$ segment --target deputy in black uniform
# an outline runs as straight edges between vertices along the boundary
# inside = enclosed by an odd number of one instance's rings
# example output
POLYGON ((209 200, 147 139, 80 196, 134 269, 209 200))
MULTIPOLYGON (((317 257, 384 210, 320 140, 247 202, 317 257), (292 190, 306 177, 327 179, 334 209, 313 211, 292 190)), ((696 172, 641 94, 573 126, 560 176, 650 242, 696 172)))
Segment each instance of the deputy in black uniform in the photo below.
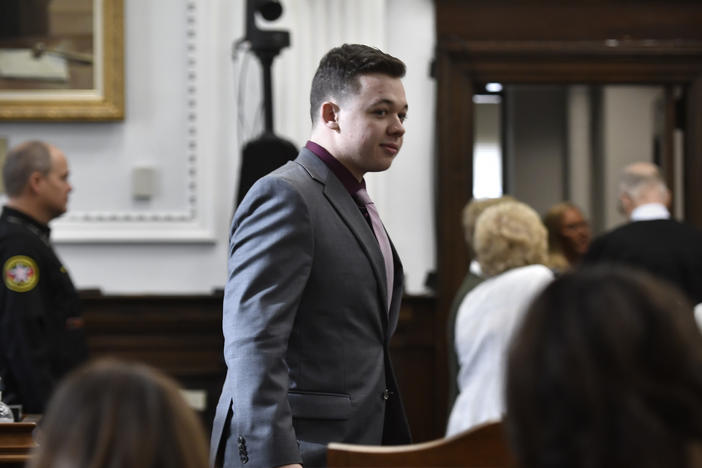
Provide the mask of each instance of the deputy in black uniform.
POLYGON ((87 352, 78 296, 69 275, 51 246, 48 222, 66 211, 68 195, 72 188, 68 180, 69 173, 66 158, 58 148, 42 142, 32 141, 23 144, 9 151, 3 170, 3 180, 8 199, 0 217, 0 265, 2 265, 3 283, 0 289, 0 374, 5 385, 2 399, 11 404, 21 404, 25 413, 42 413, 57 382, 65 373, 86 359, 87 352))

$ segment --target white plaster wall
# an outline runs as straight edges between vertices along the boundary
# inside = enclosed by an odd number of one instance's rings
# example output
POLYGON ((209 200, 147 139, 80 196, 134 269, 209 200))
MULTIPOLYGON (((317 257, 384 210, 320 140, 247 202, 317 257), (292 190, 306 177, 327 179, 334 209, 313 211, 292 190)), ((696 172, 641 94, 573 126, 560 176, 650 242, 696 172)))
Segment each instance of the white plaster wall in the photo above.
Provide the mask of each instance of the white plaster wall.
POLYGON ((407 74, 404 81, 409 108, 403 147, 392 167, 384 173, 368 175, 371 193, 375 199, 386 226, 401 257, 405 268, 407 290, 413 293, 424 292, 424 283, 427 272, 435 269, 436 257, 434 194, 435 128, 435 101, 436 97, 435 80, 429 77, 430 67, 435 47, 434 8, 432 0, 387 0, 387 18, 384 28, 388 52, 402 59, 407 64, 407 74))
MULTIPOLYGON (((239 169, 240 145, 256 133, 256 81, 260 79, 255 61, 250 59, 244 95, 248 98, 242 113, 250 131, 239 135, 237 91, 241 75, 242 56, 234 63, 230 46, 244 34, 244 0, 125 0, 125 67, 126 119, 121 122, 87 123, 0 123, 0 136, 8 139, 11 146, 34 137, 52 142, 63 149, 69 158, 75 188, 67 215, 52 223, 56 247, 79 288, 98 288, 112 294, 203 294, 224 286, 226 279, 227 239, 239 169), (154 168, 156 175, 155 195, 150 201, 136 201, 131 198, 131 171, 140 165, 154 168)), ((291 30, 292 44, 274 63, 275 126, 278 133, 301 146, 309 133, 308 100, 310 80, 320 57, 328 49, 343 42, 364 42, 381 47, 405 60, 409 69, 405 83, 410 104, 410 117, 405 145, 391 171, 369 181, 369 187, 404 262, 410 293, 421 292, 425 272, 434 268, 433 203, 431 199, 434 120, 434 86, 427 76, 434 43, 433 3, 429 0, 283 0, 286 13, 277 26, 291 30)))
POLYGON ((590 189, 591 191, 591 157, 592 151, 591 144, 590 111, 589 91, 587 86, 580 85, 568 86, 567 93, 567 118, 568 132, 567 136, 568 152, 568 178, 569 192, 566 197, 577 205, 588 219, 592 214, 590 189))
POLYGON ((622 169, 628 164, 639 161, 653 161, 653 139, 655 122, 654 113, 656 100, 661 98, 663 91, 661 87, 653 86, 604 86, 603 91, 603 152, 605 164, 604 199, 608 203, 604 210, 605 216, 605 230, 609 229, 625 222, 625 218, 617 211, 618 187, 618 179, 622 169))
POLYGON ((501 122, 502 118, 501 99, 491 102, 484 102, 474 103, 474 122, 473 173, 473 198, 495 198, 503 195, 502 146, 502 133, 501 122))

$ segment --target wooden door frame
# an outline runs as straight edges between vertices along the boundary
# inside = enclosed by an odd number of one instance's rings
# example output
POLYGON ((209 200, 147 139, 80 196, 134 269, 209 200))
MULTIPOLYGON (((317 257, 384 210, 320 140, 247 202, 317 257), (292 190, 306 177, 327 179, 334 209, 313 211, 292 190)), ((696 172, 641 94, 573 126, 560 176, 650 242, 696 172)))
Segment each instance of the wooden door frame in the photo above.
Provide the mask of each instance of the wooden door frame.
MULTIPOLYGON (((682 85, 686 90, 685 155, 683 159, 685 219, 702 228, 702 193, 696 186, 702 178, 702 42, 677 40, 569 41, 487 41, 440 37, 437 48, 437 132, 436 189, 437 275, 437 337, 444 330, 449 306, 468 268, 468 254, 460 222, 462 209, 472 195, 474 106, 472 100, 475 84, 491 82, 543 84, 603 84, 682 85)), ((446 345, 437 347, 437 369, 443 369, 443 380, 439 382, 435 401, 438 427, 445 423, 448 410, 446 392, 442 382, 447 382, 446 345)))

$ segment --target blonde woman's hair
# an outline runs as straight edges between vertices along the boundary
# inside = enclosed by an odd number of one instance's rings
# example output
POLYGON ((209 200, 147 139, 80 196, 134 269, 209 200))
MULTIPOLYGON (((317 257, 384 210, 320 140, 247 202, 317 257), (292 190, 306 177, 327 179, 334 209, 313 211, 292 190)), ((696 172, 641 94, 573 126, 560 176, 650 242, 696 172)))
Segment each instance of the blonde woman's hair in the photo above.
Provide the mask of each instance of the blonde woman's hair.
POLYGON ((490 207, 506 201, 517 201, 512 196, 508 195, 495 198, 489 198, 471 199, 464 207, 462 214, 462 222, 465 240, 470 251, 474 256, 474 240, 475 228, 478 218, 486 209, 490 207))
POLYGON ((543 264, 547 257, 547 232, 538 214, 526 204, 517 201, 500 203, 485 210, 478 219, 475 232, 475 245, 477 257, 483 272, 487 276, 494 276, 510 269, 531 264, 543 264))

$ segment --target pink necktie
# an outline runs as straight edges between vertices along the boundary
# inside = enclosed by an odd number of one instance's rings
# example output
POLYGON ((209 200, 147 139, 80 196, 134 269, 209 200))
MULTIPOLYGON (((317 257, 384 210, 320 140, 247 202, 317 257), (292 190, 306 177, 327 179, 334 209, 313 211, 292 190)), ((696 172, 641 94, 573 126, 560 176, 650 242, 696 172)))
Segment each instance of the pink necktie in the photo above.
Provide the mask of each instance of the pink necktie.
POLYGON ((389 311, 392 297, 394 273, 392 252, 389 240, 380 218, 377 210, 374 204, 370 198, 365 188, 361 188, 354 195, 365 207, 382 254, 384 259, 387 288, 387 306, 389 311))

